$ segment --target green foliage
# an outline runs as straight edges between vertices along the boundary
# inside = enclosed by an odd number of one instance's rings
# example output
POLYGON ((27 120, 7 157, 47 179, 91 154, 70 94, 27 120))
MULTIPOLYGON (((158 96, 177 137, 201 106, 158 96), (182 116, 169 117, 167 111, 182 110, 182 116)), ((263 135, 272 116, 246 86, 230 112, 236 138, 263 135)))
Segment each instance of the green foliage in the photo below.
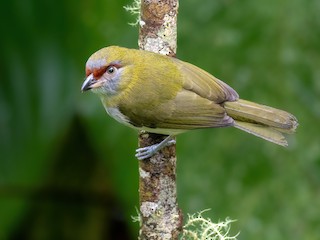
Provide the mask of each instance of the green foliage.
MULTIPOLYGON (((122 8, 132 1, 74 1, 43 1, 37 0, 19 1, 13 0, 0 2, 1 54, 0 129, 0 239, 136 239, 138 225, 131 223, 130 216, 135 214, 135 208, 138 204, 138 165, 133 155, 137 144, 137 137, 134 131, 120 125, 108 117, 98 99, 92 94, 81 94, 80 89, 84 76, 84 64, 91 53, 106 45, 118 45, 137 48, 138 29, 127 25, 135 20, 122 8)), ((180 2, 178 29, 178 57, 202 67, 235 88, 243 98, 287 110, 295 114, 300 122, 296 135, 291 138, 287 149, 269 143, 234 129, 212 129, 191 132, 178 137, 178 193, 180 205, 184 213, 192 213, 211 207, 213 216, 223 219, 227 216, 239 220, 232 225, 231 236, 240 231, 239 239, 318 239, 320 222, 320 150, 319 146, 320 94, 320 54, 320 33, 319 0, 269 1, 234 1, 190 0, 180 2)))

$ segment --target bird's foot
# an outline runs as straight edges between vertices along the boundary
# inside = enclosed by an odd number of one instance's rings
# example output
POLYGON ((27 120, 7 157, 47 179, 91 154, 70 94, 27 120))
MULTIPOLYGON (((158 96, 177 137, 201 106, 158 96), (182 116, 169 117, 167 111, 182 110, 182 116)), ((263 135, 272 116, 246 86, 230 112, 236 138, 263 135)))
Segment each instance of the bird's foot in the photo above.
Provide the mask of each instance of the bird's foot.
POLYGON ((170 137, 172 136, 169 136, 166 138, 161 142, 160 143, 145 147, 141 148, 137 148, 135 156, 139 159, 137 160, 143 160, 151 157, 157 152, 163 148, 169 146, 173 145, 177 142, 175 140, 170 137))

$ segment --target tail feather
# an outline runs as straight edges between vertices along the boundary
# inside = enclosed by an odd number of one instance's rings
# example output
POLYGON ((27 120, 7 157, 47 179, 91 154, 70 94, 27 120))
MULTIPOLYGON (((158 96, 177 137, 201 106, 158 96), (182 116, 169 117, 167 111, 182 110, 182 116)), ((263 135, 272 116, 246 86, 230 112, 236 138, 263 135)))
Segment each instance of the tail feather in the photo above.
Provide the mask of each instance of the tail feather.
POLYGON ((284 146, 288 145, 285 137, 282 133, 289 134, 294 133, 298 123, 297 119, 291 114, 282 110, 259 104, 240 99, 238 101, 230 102, 226 102, 224 105, 228 115, 232 117, 235 121, 235 127, 274 143, 284 146))
POLYGON ((266 140, 282 146, 288 146, 287 140, 286 139, 284 135, 279 131, 271 127, 260 125, 258 124, 245 122, 235 121, 235 127, 242 130, 261 138, 265 139, 266 140))

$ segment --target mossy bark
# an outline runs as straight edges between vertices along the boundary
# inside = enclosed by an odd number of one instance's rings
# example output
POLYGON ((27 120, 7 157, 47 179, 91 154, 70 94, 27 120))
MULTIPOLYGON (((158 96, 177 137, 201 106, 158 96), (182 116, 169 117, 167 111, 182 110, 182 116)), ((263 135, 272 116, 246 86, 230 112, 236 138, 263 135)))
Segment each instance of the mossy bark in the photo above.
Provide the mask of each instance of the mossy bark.
MULTIPOLYGON (((176 191, 176 152, 175 145, 166 147, 149 159, 143 160, 139 162, 139 172, 140 176, 139 183, 141 225, 140 230, 139 239, 152 239, 156 240, 165 239, 177 239, 182 229, 182 214, 178 207, 176 191)), ((146 50, 175 57, 176 52, 178 0, 141 0, 141 9, 139 25, 140 25, 139 44, 140 49, 146 50)), ((139 147, 149 146, 160 142, 167 136, 156 134, 141 132, 139 135, 139 147)))

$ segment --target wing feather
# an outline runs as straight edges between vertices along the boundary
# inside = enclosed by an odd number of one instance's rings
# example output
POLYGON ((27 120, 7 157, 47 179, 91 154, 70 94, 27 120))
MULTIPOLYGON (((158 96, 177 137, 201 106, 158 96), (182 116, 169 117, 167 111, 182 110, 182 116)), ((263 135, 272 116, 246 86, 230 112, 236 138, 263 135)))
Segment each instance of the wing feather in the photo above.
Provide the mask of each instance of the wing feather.
POLYGON ((167 109, 158 118, 157 128, 172 129, 183 129, 188 130, 200 128, 220 127, 229 126, 234 124, 234 120, 226 114, 225 110, 222 106, 202 97, 191 91, 186 90, 182 90, 177 94, 176 98, 162 105, 160 109, 167 109))
POLYGON ((180 70, 182 74, 183 80, 183 87, 187 90, 193 91, 202 97, 208 99, 217 103, 222 103, 226 101, 236 101, 239 97, 236 91, 225 83, 218 79, 207 72, 196 66, 186 62, 184 62, 178 59, 174 59, 180 70))

